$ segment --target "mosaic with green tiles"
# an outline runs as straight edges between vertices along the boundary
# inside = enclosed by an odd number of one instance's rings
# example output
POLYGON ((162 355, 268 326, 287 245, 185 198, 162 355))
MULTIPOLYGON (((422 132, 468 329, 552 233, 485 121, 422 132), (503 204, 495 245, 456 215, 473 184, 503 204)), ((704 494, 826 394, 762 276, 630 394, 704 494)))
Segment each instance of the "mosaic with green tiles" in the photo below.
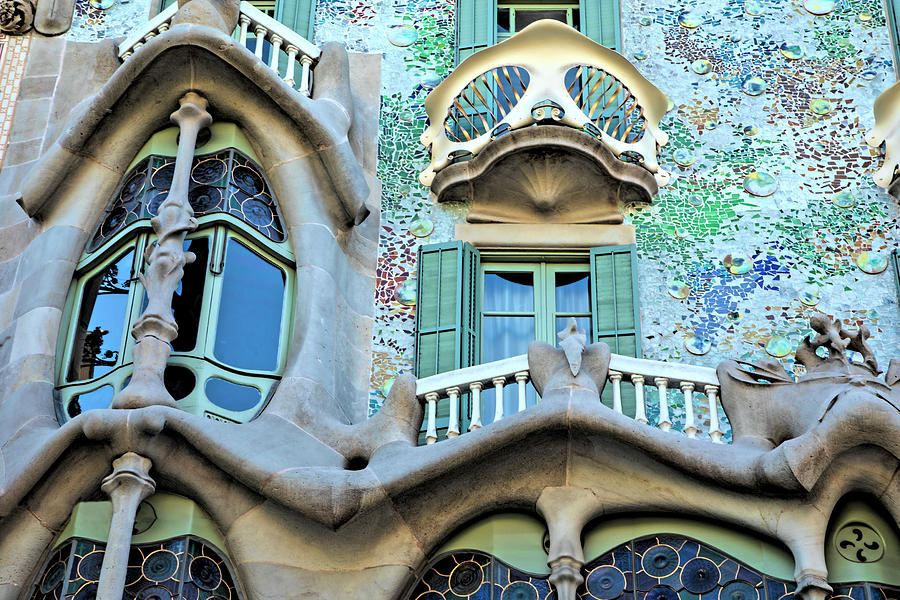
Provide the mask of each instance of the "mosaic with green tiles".
MULTIPOLYGON (((649 206, 625 206, 626 220, 636 225, 644 357, 714 366, 724 358, 780 357, 791 370, 793 350, 807 333, 809 316, 818 310, 841 319, 851 328, 865 321, 874 335, 871 344, 877 356, 891 357, 900 339, 897 292, 886 265, 889 253, 897 244, 899 206, 870 179, 880 158, 864 142, 864 131, 873 125, 872 106, 877 95, 895 81, 890 38, 880 0, 699 0, 677 4, 660 0, 622 0, 624 54, 673 101, 662 126, 671 138, 660 154, 662 166, 674 175, 649 206)), ((332 0, 318 3, 316 40, 339 40, 358 51, 384 53, 379 170, 383 188, 370 411, 377 410, 397 373, 412 372, 415 299, 416 249, 420 244, 452 240, 454 224, 465 219, 466 206, 437 206, 416 179, 426 162, 426 151, 417 141, 425 126, 424 97, 453 68, 454 2, 426 0, 332 0)))

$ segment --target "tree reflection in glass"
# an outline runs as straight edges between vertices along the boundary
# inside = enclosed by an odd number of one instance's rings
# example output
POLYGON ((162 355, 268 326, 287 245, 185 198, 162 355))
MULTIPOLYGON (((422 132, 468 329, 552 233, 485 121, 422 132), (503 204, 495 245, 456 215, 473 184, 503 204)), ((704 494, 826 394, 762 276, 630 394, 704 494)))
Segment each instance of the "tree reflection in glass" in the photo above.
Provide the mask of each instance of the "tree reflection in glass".
POLYGON ((84 285, 80 310, 73 343, 73 349, 67 381, 86 380, 106 374, 116 365, 120 354, 124 328, 127 319, 128 299, 134 250, 130 249, 117 260, 90 278, 84 285))

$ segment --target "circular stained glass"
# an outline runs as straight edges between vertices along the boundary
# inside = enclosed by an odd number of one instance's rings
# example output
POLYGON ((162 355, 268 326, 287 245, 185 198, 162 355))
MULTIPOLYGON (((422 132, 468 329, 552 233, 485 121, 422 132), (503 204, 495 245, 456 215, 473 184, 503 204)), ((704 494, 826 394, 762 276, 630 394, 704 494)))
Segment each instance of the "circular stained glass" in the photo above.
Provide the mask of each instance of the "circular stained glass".
POLYGON ((441 81, 440 77, 437 73, 431 72, 426 74, 420 79, 420 83, 424 88, 429 89, 436 87, 441 81))
POLYGON ((697 59, 692 63, 691 68, 693 72, 700 75, 704 75, 710 73, 712 66, 711 62, 707 59, 697 59))
POLYGON ((723 258, 723 265, 728 272, 734 275, 742 275, 751 271, 753 267, 753 262, 751 258, 729 254, 723 258))
POLYGON ((736 33, 732 33, 729 37, 729 41, 730 41, 734 43, 740 42, 742 38, 740 33, 734 32, 736 33))
POLYGON ((743 581, 732 581, 723 587, 719 593, 719 600, 759 600, 759 594, 755 587, 748 583, 743 581))
POLYGON ((162 203, 164 202, 168 195, 168 191, 157 191, 159 190, 153 192, 147 204, 147 210, 152 216, 156 216, 162 203))
POLYGON ((733 310, 726 313, 726 319, 731 322, 737 322, 742 318, 742 314, 739 310, 733 310))
POLYGON ((145 578, 151 581, 164 581, 172 577, 177 572, 179 560, 177 556, 169 550, 162 549, 153 552, 144 559, 142 566, 142 572, 145 578))
POLYGON ((860 72, 859 77, 865 81, 869 81, 874 80, 877 76, 877 72, 873 70, 870 69, 860 72))
POLYGON ((227 173, 227 166, 226 162, 218 158, 211 158, 199 162, 193 167, 191 177, 196 183, 203 184, 212 184, 217 182, 227 173))
POLYGON ((647 60, 648 56, 647 52, 643 51, 639 51, 632 54, 635 59, 635 60, 642 61, 647 60))
POLYGON ((687 199, 688 204, 695 207, 699 207, 703 205, 704 202, 702 196, 695 194, 690 194, 687 199))
POLYGON ((718 583, 720 574, 717 566, 712 560, 702 557, 697 557, 688 561, 684 566, 681 575, 681 582, 685 589, 691 593, 699 595, 710 591, 716 587, 718 583))
POLYGON ((416 303, 416 283, 409 279, 398 285, 395 291, 395 297, 396 301, 405 306, 414 306, 416 303))
POLYGON ((483 574, 481 566, 477 563, 473 561, 466 561, 456 566, 451 573, 449 582, 450 590, 455 594, 462 596, 466 596, 475 592, 481 585, 483 581, 483 574))
POLYGON ((140 590, 135 596, 135 600, 171 600, 172 594, 167 588, 160 586, 149 586, 140 590))
POLYGON ((249 195, 256 195, 264 190, 264 181, 261 175, 249 167, 240 164, 233 169, 232 180, 236 186, 249 195))
POLYGON ((667 545, 659 544, 646 550, 641 560, 641 564, 645 572, 651 576, 657 578, 663 578, 675 572, 679 565, 679 558, 675 549, 667 545))
POLYGON ((823 99, 812 99, 809 104, 810 111, 817 115, 824 116, 831 112, 833 106, 831 102, 827 100, 823 99))
POLYGON ((790 354, 792 347, 790 340, 784 336, 773 336, 768 341, 765 347, 766 352, 770 355, 777 358, 781 358, 790 354))
POLYGON ((639 24, 642 26, 649 26, 652 24, 652 20, 650 17, 644 16, 639 19, 639 24))
POLYGON ((741 83, 741 90, 746 94, 750 96, 759 96, 765 92, 767 85, 765 81, 760 76, 751 75, 744 78, 741 83))
POLYGON ((591 572, 586 579, 586 585, 588 590, 592 596, 600 600, 613 600, 621 595, 624 591, 626 587, 626 579, 624 574, 620 570, 613 566, 601 566, 591 572))
POLYGON ((684 348, 690 353, 698 356, 707 354, 710 351, 712 344, 710 339, 704 336, 692 334, 688 336, 684 339, 684 348))
POLYGON ((747 136, 753 136, 757 134, 758 130, 757 126, 753 125, 754 124, 750 124, 743 127, 743 134, 747 136))
POLYGON ((270 225, 274 219, 274 215, 270 207, 265 203, 255 198, 251 198, 244 201, 241 206, 242 213, 248 222, 258 227, 264 227, 270 225))
POLYGON ((198 600, 200 595, 200 591, 198 587, 189 583, 185 583, 182 588, 180 600, 198 600))
POLYGON ((79 576, 86 581, 99 581, 100 573, 104 554, 103 551, 93 551, 84 556, 79 563, 77 571, 79 576))
POLYGON ((855 204, 855 197, 853 193, 845 190, 834 195, 833 199, 833 203, 837 206, 841 208, 852 208, 855 204))
POLYGON ((888 261, 885 256, 874 254, 867 252, 862 252, 857 256, 856 263, 859 269, 868 274, 879 274, 885 271, 888 265, 888 261))
POLYGON ((101 236, 107 236, 119 229, 125 222, 128 214, 126 209, 122 206, 118 206, 111 211, 104 221, 101 228, 101 236))
POLYGON ((703 22, 703 17, 699 13, 691 11, 683 11, 678 15, 677 22, 679 25, 688 29, 695 29, 701 26, 703 22))
POLYGON ((431 220, 426 217, 417 216, 410 222, 409 231, 415 237, 421 238, 429 236, 434 231, 434 225, 431 220))
POLYGON ((398 113, 398 119, 402 121, 408 122, 414 119, 415 115, 413 111, 406 109, 408 110, 403 110, 398 113))
POLYGON ((744 190, 753 195, 759 197, 765 197, 770 196, 776 192, 778 188, 777 182, 773 176, 766 172, 758 171, 752 171, 746 175, 743 184, 744 190))
POLYGON ((502 592, 500 600, 538 600, 538 591, 531 583, 524 581, 511 582, 502 592))
POLYGON ((58 561, 48 568, 40 584, 40 590, 42 594, 48 594, 57 587, 62 584, 66 569, 66 564, 62 561, 58 561))
POLYGON ((803 57, 803 52, 801 46, 794 44, 790 44, 784 41, 779 48, 780 53, 786 58, 790 60, 798 60, 803 57))
POLYGON ((142 190, 146 179, 146 171, 140 171, 133 174, 125 183, 120 193, 121 200, 126 203, 134 199, 142 190))
POLYGON ((801 303, 807 306, 814 306, 818 304, 819 300, 819 292, 816 290, 804 290, 797 296, 801 303))
POLYGON ((192 582, 198 587, 207 591, 211 591, 218 587, 222 579, 221 571, 215 561, 208 557, 204 556, 194 557, 190 564, 189 573, 192 582))
POLYGON ((223 198, 222 192, 219 188, 204 185, 193 188, 189 193, 189 202, 196 216, 200 216, 213 211, 220 206, 223 198))
POLYGON ((683 281, 673 281, 668 284, 667 289, 668 294, 674 298, 679 299, 685 299, 689 297, 690 293, 690 288, 683 281))
POLYGON ((151 176, 151 185, 158 188, 168 190, 171 186, 174 174, 175 166, 174 161, 163 165, 155 170, 151 176))
POLYGON ((683 148, 681 148, 674 151, 672 155, 674 162, 680 166, 684 167, 688 167, 694 164, 697 158, 688 150, 683 148))
POLYGON ((833 11, 835 7, 835 0, 805 0, 804 7, 809 13, 819 16, 827 14, 833 11))
POLYGON ((667 103, 666 110, 667 113, 674 109, 675 105, 671 98, 667 95, 666 94, 666 99, 667 103))
POLYGON ((757 16, 761 15, 763 11, 763 7, 761 3, 757 0, 746 0, 744 4, 744 11, 749 15, 753 16, 757 16))
POLYGON ((417 30, 413 25, 407 24, 402 24, 400 25, 395 25, 390 28, 388 35, 388 41, 393 45, 401 48, 410 46, 418 40, 418 34, 417 30))
POLYGON ((395 378, 389 378, 384 381, 380 388, 380 392, 386 399, 389 395, 395 381, 395 378))
POLYGON ((74 600, 95 600, 97 593, 98 583, 89 583, 82 586, 77 592, 74 596, 74 600))
POLYGON ((645 600, 679 600, 679 597, 676 591, 672 588, 668 586, 658 586, 650 589, 645 596, 645 600))

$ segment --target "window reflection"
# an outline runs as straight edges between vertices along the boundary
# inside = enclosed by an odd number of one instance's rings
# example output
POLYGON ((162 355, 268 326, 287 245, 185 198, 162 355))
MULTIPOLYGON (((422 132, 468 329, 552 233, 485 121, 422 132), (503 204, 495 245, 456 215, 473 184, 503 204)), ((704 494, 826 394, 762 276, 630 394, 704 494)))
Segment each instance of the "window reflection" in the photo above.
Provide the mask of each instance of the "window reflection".
POLYGON ((242 411, 251 409, 258 404, 261 398, 261 392, 256 387, 239 385, 216 377, 213 377, 207 380, 205 387, 207 398, 215 405, 230 411, 242 411))
POLYGON ((67 381, 86 380, 106 374, 113 368, 119 357, 128 308, 128 297, 133 259, 133 250, 129 250, 117 260, 86 281, 84 285, 81 306, 74 336, 72 356, 67 377, 67 381))
POLYGON ((173 351, 188 351, 193 350, 196 344, 198 331, 200 326, 208 259, 208 238, 204 237, 184 242, 185 250, 192 252, 196 255, 195 261, 184 266, 184 275, 173 296, 172 305, 175 320, 178 325, 178 334, 172 343, 173 351))
POLYGON ((105 385, 93 391, 77 395, 70 402, 67 409, 69 416, 74 418, 86 410, 108 408, 112 402, 113 396, 113 388, 109 385, 105 385))
POLYGON ((227 247, 214 353, 217 358, 234 367, 258 370, 273 370, 277 367, 283 301, 285 284, 283 272, 251 251, 235 240, 229 239, 227 247))

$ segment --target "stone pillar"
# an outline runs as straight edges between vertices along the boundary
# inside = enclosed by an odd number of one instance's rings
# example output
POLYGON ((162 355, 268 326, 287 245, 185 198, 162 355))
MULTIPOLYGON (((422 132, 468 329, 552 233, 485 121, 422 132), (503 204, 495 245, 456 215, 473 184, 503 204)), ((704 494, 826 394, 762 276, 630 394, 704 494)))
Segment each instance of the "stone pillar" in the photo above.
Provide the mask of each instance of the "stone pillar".
POLYGON ((163 375, 171 351, 170 342, 177 337, 178 328, 173 316, 171 306, 173 295, 184 274, 184 265, 193 262, 196 256, 183 250, 184 236, 198 226, 187 197, 197 136, 200 130, 210 125, 213 120, 206 110, 208 100, 193 92, 189 92, 180 99, 181 107, 169 117, 181 128, 172 185, 166 200, 160 205, 157 216, 150 221, 158 239, 157 244, 148 248, 145 254, 145 269, 140 278, 148 297, 147 307, 135 324, 131 333, 136 342, 133 352, 134 372, 130 383, 114 399, 112 408, 138 408, 153 405, 178 406, 164 386, 163 375))
POLYGON ((150 460, 132 452, 128 452, 117 459, 113 461, 113 472, 102 481, 101 490, 110 497, 112 505, 112 515, 96 598, 98 600, 121 600, 124 592, 134 519, 141 502, 155 490, 155 483, 149 476, 150 460))
POLYGON ((547 564, 551 568, 550 581, 556 589, 558 600, 577 600, 577 588, 585 581, 581 571, 584 564, 584 556, 581 541, 582 530, 590 518, 599 511, 598 502, 591 490, 567 486, 564 487, 545 488, 538 499, 536 505, 538 512, 544 517, 549 531, 550 547, 547 564))

